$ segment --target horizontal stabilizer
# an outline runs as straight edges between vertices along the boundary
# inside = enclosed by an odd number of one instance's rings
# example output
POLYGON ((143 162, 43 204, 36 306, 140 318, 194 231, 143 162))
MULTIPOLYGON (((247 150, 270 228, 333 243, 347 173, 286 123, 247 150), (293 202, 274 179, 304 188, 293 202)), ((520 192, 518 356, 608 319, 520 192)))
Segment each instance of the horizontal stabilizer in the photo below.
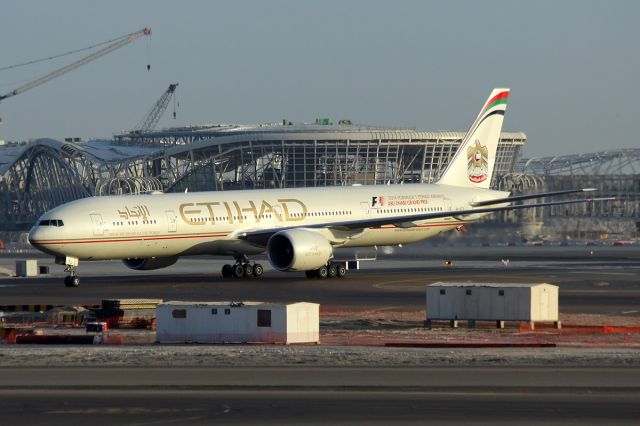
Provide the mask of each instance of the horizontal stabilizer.
POLYGON ((597 191, 597 188, 584 188, 582 189, 566 190, 542 193, 531 194, 525 195, 508 197, 504 198, 487 200, 485 201, 472 202, 469 204, 473 207, 477 207, 494 205, 498 204, 509 203, 516 201, 520 201, 538 198, 541 198, 578 193, 597 191))

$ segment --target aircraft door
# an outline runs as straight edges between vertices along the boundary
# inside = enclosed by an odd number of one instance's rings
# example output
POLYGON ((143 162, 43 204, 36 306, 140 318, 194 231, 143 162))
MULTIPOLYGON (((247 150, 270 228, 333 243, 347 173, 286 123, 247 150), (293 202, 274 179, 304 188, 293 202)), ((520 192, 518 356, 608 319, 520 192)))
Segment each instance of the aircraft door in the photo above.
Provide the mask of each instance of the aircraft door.
POLYGON ((176 219, 177 219, 175 212, 171 210, 169 210, 165 211, 168 227, 168 232, 176 232, 177 230, 177 223, 176 219))
POLYGON ((90 214, 91 222, 92 220, 93 231, 93 235, 96 236, 100 236, 104 235, 103 221, 101 215, 99 214, 90 214))
POLYGON ((443 201, 445 211, 451 211, 452 209, 452 204, 451 199, 447 198, 444 198, 443 201))
POLYGON ((370 206, 368 202, 362 202, 360 203, 361 207, 361 212, 364 218, 365 218, 369 217, 370 213, 370 206))
POLYGON ((283 211, 280 205, 274 205, 273 207, 274 219, 274 223, 276 227, 278 227, 282 226, 283 222, 283 211))
POLYGON ((548 318, 549 314, 549 298, 550 294, 548 293, 546 288, 542 288, 542 292, 539 292, 540 302, 540 315, 544 318, 548 318))

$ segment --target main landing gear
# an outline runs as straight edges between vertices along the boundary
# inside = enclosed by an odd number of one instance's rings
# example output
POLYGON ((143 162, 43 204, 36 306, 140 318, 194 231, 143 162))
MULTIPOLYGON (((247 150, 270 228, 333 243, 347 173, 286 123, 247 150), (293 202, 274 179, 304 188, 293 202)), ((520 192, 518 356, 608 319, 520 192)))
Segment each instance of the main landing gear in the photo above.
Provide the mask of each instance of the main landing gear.
POLYGON ((248 278, 253 277, 258 278, 262 276, 264 270, 262 265, 258 263, 251 263, 247 257, 243 255, 235 258, 236 262, 235 265, 225 264, 222 269, 222 276, 225 278, 241 278, 246 277, 248 278))
POLYGON ((347 272, 346 266, 344 262, 329 262, 328 265, 319 268, 315 270, 304 271, 307 278, 341 278, 345 276, 347 272))

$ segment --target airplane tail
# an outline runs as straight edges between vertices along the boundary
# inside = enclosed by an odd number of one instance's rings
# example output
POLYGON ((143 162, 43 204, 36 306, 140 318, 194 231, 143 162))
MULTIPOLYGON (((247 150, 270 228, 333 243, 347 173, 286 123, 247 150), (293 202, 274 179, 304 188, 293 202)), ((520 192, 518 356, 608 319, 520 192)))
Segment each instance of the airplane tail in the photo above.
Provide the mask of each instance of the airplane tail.
POLYGON ((510 90, 506 88, 498 88, 493 90, 487 101, 463 139, 460 146, 442 175, 438 183, 448 185, 477 188, 489 188, 493 171, 497 147, 500 136, 510 90))

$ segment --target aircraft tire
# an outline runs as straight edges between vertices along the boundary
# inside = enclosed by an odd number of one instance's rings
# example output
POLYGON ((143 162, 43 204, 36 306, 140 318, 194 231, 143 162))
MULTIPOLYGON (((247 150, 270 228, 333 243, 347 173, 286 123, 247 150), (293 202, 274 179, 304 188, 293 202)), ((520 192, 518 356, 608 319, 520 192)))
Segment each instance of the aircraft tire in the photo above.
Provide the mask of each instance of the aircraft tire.
POLYGON ((337 276, 338 278, 342 278, 345 276, 346 276, 347 271, 345 265, 343 264, 338 264, 336 270, 337 268, 337 276))
POLYGON ((323 266, 316 270, 317 276, 318 278, 322 278, 323 279, 328 277, 328 268, 325 266, 323 266))
POLYGON ((305 274, 306 278, 317 278, 317 271, 315 270, 307 270, 309 271, 305 271, 305 274))
MULTIPOLYGON (((77 287, 80 285, 80 280, 79 276, 75 275, 67 277, 69 278, 68 283, 69 283, 68 287, 76 288, 77 287)), ((66 286, 66 281, 65 284, 66 286)))
POLYGON ((328 269, 328 277, 331 278, 336 278, 337 276, 337 265, 330 263, 327 269, 328 269))
POLYGON ((248 263, 244 265, 244 276, 247 277, 253 277, 254 267, 250 264, 248 263))
POLYGON ((233 278, 241 278, 244 276, 244 272, 245 270, 244 266, 240 264, 237 264, 232 267, 233 278))
POLYGON ((261 264, 257 263, 253 266, 253 276, 257 278, 261 277, 264 271, 263 267, 261 264))
POLYGON ((221 272, 223 277, 226 278, 231 278, 233 275, 232 265, 226 264, 222 267, 222 271, 221 272))

